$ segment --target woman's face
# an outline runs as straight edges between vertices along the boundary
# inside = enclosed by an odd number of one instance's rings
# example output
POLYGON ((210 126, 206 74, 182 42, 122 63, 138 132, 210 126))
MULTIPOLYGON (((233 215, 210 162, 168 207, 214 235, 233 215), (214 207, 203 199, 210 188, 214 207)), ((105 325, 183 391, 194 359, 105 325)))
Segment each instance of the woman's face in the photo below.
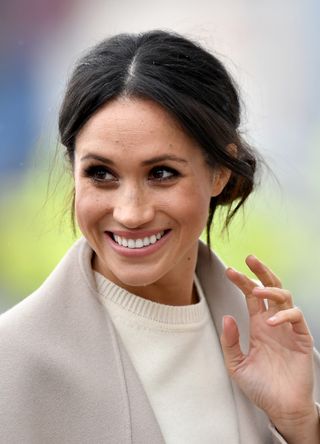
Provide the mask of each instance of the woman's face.
POLYGON ((151 100, 121 98, 108 103, 94 114, 80 131, 76 139, 74 176, 75 182, 75 210, 79 227, 96 254, 94 267, 112 281, 126 288, 153 285, 171 278, 183 279, 185 271, 195 266, 198 239, 206 224, 210 199, 221 192, 229 177, 228 170, 213 171, 205 162, 202 152, 193 140, 183 131, 163 108, 151 100))

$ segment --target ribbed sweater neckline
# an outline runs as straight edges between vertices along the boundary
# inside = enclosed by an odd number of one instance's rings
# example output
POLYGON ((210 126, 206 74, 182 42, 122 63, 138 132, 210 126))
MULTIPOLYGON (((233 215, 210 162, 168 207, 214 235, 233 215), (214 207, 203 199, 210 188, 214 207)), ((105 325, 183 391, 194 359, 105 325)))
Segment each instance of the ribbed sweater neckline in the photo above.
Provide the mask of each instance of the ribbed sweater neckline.
POLYGON ((106 304, 109 300, 120 306, 125 310, 136 315, 136 316, 156 322, 174 325, 178 324, 183 325, 203 323, 207 316, 207 308, 206 303, 200 283, 195 274, 194 280, 199 298, 198 302, 194 304, 182 306, 175 306, 163 304, 148 300, 132 293, 118 286, 96 271, 94 273, 97 286, 97 290, 101 298, 102 303, 106 304))

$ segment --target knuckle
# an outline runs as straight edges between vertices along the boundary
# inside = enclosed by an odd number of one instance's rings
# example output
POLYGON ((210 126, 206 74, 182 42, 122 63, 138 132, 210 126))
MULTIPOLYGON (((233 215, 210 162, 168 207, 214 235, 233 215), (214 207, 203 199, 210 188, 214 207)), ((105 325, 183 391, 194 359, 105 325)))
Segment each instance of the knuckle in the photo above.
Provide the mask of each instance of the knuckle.
POLYGON ((290 302, 291 304, 292 300, 292 296, 290 291, 286 290, 282 290, 283 298, 283 302, 290 302))
POLYGON ((301 309, 297 306, 294 306, 293 308, 296 312, 299 317, 303 317, 303 313, 301 309))

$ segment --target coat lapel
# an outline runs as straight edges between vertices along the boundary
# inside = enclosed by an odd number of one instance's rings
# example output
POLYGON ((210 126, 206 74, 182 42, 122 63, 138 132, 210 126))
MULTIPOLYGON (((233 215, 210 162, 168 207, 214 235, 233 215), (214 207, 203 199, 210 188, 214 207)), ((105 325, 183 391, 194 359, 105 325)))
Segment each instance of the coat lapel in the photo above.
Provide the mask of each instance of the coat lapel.
MULTIPOLYGON (((224 315, 231 315, 236 319, 240 333, 240 342, 243 352, 246 353, 249 345, 249 333, 248 329, 249 323, 247 308, 244 299, 244 295, 228 279, 225 275, 226 268, 213 252, 209 251, 207 246, 200 241, 198 258, 196 271, 206 297, 216 330, 220 338, 222 331, 222 320, 224 315)), ((270 432, 268 429, 268 420, 264 413, 253 405, 245 396, 231 378, 231 382, 238 419, 240 442, 244 444, 265 444, 270 442, 270 432)))
MULTIPOLYGON (((13 356, 11 360, 6 358, 0 368, 2 387, 15 387, 15 396, 0 398, 0 409, 9 418, 0 429, 5 442, 33 444, 56 444, 64 442, 71 444, 85 443, 100 444, 139 444, 143 443, 164 444, 160 429, 141 383, 110 319, 97 296, 91 265, 92 250, 84 239, 80 239, 68 252, 53 272, 36 292, 1 317, 1 332, 6 341, 0 344, 0 357, 13 356), (18 416, 17 427, 11 428, 18 416)), ((3 422, 0 417, 0 427, 3 422)))
POLYGON ((126 382, 127 394, 129 405, 131 424, 131 442, 134 444, 148 443, 157 444, 165 444, 160 428, 148 399, 144 389, 133 365, 124 347, 121 343, 119 337, 119 346, 124 372, 124 377, 126 382))
MULTIPOLYGON (((110 368, 105 369, 104 379, 106 379, 106 375, 112 375, 113 387, 117 390, 118 384, 122 391, 123 417, 114 418, 115 422, 122 422, 125 426, 127 430, 126 440, 122 441, 118 439, 117 443, 121 442, 126 442, 134 444, 138 444, 145 442, 156 444, 165 444, 157 421, 144 389, 129 356, 109 316, 101 306, 96 291, 96 287, 90 265, 92 251, 86 242, 82 243, 80 254, 82 271, 84 275, 91 292, 95 294, 94 301, 99 304, 99 312, 104 314, 104 318, 107 322, 108 334, 104 341, 110 349, 112 342, 112 349, 107 354, 118 362, 118 369, 112 368, 110 373, 110 368)), ((110 404, 110 397, 107 401, 110 404)), ((117 401, 115 396, 114 400, 117 401)))

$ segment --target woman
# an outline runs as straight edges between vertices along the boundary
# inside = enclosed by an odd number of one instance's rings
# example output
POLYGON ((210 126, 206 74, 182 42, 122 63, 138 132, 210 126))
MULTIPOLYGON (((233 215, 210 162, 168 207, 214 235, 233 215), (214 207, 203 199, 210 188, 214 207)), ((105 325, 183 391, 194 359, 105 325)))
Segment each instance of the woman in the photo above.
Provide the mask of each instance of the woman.
POLYGON ((261 282, 262 286, 234 270, 227 269, 198 238, 206 225, 210 245, 210 228, 216 207, 227 206, 226 225, 253 190, 258 155, 239 136, 240 112, 238 94, 226 70, 216 58, 194 43, 173 33, 153 31, 137 35, 119 35, 99 44, 80 60, 70 80, 60 113, 59 129, 74 176, 74 213, 84 237, 77 242, 41 287, 32 295, 2 316, 0 321, 1 341, 1 443, 118 443, 319 443, 320 358, 313 348, 312 339, 302 313, 294 305, 290 294, 271 271, 254 256, 247 256, 247 265, 261 282))

